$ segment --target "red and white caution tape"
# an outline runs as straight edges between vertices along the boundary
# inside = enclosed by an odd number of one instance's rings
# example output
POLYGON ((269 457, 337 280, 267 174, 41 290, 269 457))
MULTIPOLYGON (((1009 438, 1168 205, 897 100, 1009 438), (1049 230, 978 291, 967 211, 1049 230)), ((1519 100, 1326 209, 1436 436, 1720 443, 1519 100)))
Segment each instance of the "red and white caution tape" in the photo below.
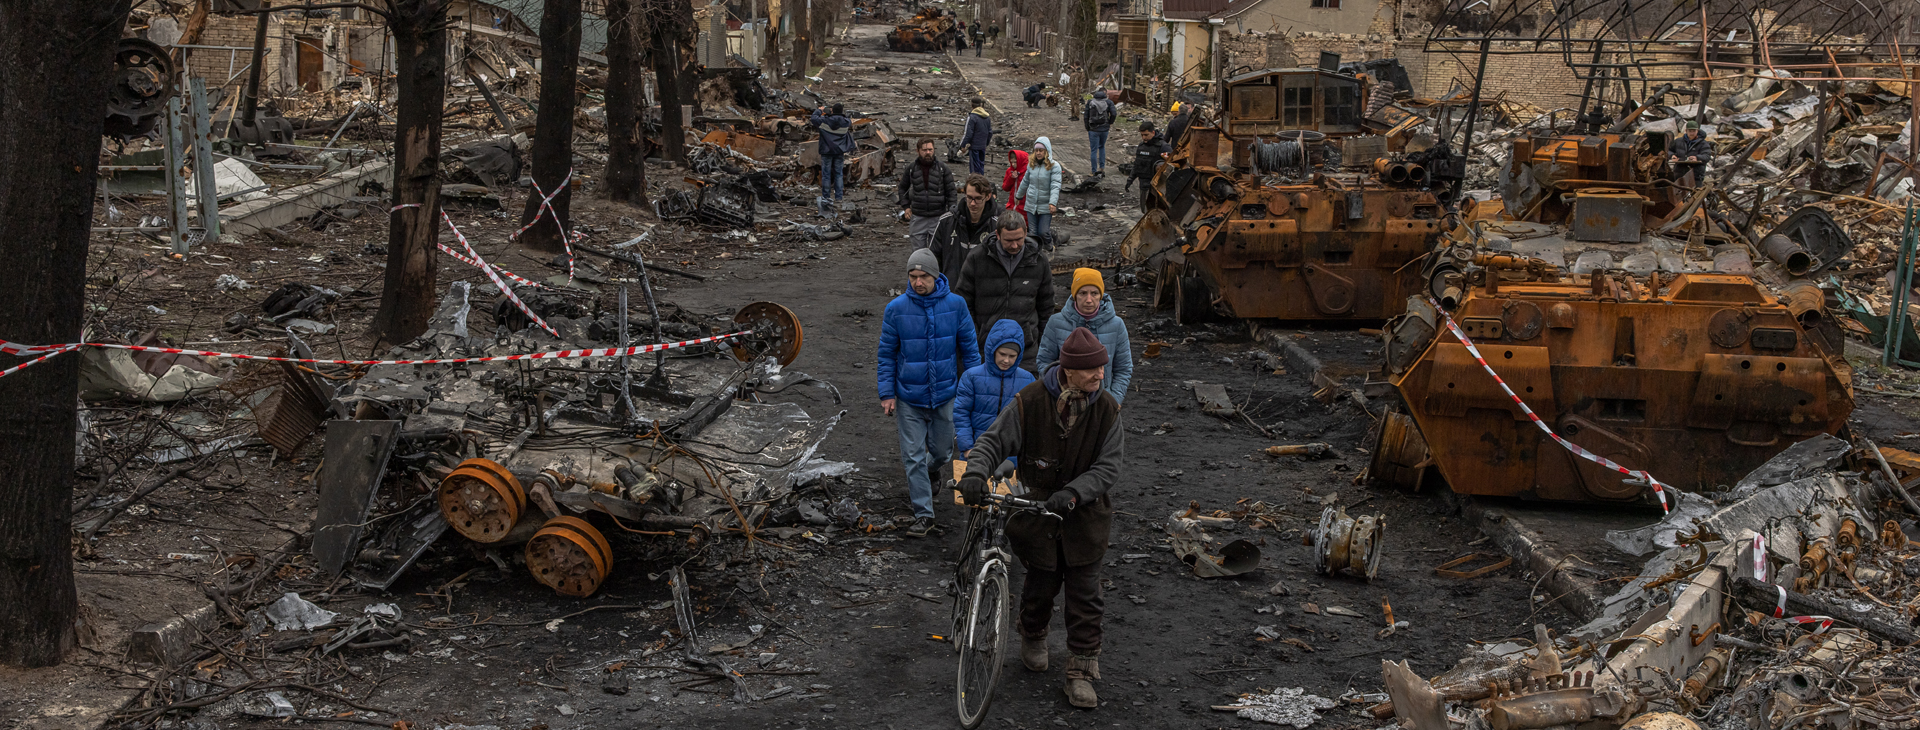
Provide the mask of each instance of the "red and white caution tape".
MULTIPOLYGON (((436 241, 436 246, 438 250, 461 262, 477 268, 490 268, 506 278, 526 286, 543 289, 551 288, 516 274, 503 267, 490 263, 483 267, 480 262, 469 258, 443 243, 436 241)), ((394 212, 407 208, 422 208, 422 204, 414 203, 395 205, 389 211, 394 212)), ((448 225, 457 235, 460 231, 448 220, 448 225)))
POLYGON ((1430 299, 1430 303, 1441 316, 1446 326, 1498 385, 1539 429, 1554 441, 1577 456, 1630 477, 1647 481, 1665 512, 1671 512, 1662 483, 1645 471, 1629 469, 1566 440, 1557 434, 1525 404, 1493 369, 1467 336, 1440 305, 1430 299))
POLYGON ((449 364, 552 359, 595 358, 630 356, 730 340, 747 335, 749 330, 677 342, 621 347, 562 350, 484 357, 409 360, 362 360, 297 358, 175 348, 90 342, 55 345, 26 345, 0 340, 0 353, 19 356, 41 355, 35 359, 0 372, 2 377, 61 353, 85 347, 249 360, 313 364, 357 365, 410 365, 449 364))
POLYGON ((1773 617, 1778 618, 1784 618, 1788 623, 1797 625, 1818 624, 1813 633, 1817 634, 1825 632, 1835 623, 1835 619, 1827 616, 1805 616, 1785 617, 1785 604, 1787 593, 1783 586, 1774 585, 1778 595, 1773 617))
POLYGON ((533 312, 513 293, 512 289, 469 243, 464 235, 457 228, 443 210, 440 216, 453 231, 457 240, 461 243, 468 258, 477 263, 479 268, 486 273, 503 295, 534 323, 551 335, 558 338, 559 334, 539 316, 533 312))
POLYGON ((532 182, 536 194, 541 196, 540 206, 533 219, 509 236, 509 240, 515 240, 538 223, 541 219, 550 215, 559 233, 567 257, 568 267, 568 281, 570 285, 575 275, 575 257, 570 244, 571 236, 550 203, 562 191, 568 186, 575 172, 571 167, 552 193, 547 193, 541 189, 537 180, 532 182))

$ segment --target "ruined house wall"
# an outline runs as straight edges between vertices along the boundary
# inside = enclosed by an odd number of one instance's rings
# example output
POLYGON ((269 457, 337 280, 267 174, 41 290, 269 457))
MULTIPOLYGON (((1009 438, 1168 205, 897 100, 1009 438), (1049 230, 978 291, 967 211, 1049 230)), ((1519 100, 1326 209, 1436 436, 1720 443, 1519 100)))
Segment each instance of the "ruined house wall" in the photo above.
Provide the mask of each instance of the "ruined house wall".
MULTIPOLYGON (((257 21, 253 15, 211 15, 201 37, 196 45, 223 46, 242 50, 191 49, 187 59, 188 75, 205 78, 210 89, 225 85, 236 91, 245 86, 257 21)), ((290 68, 283 69, 282 59, 288 56, 287 47, 294 41, 276 17, 269 25, 265 61, 263 67, 262 86, 269 89, 291 75, 290 68)))

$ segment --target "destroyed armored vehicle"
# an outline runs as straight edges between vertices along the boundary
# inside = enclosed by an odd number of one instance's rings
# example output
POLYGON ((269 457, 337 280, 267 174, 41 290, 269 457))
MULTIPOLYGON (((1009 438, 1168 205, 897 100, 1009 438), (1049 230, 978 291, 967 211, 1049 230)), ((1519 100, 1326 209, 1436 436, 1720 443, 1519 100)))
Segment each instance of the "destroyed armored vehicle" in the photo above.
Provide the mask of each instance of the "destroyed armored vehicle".
POLYGON ((1823 317, 1823 295, 1812 282, 1791 277, 1819 270, 1851 248, 1839 226, 1819 208, 1804 208, 1756 247, 1736 228, 1700 209, 1711 190, 1690 192, 1669 183, 1657 146, 1639 134, 1518 138, 1501 176, 1504 214, 1495 219, 1480 214, 1492 205, 1479 206, 1421 266, 1424 285, 1385 331, 1385 374, 1403 401, 1405 412, 1390 412, 1378 428, 1370 475, 1381 482, 1416 488, 1433 465, 1455 492, 1575 501, 1653 500, 1649 485, 1583 458, 1549 438, 1514 401, 1522 399, 1546 427, 1586 451, 1686 490, 1710 490, 1733 482, 1798 440, 1841 431, 1854 405, 1851 371, 1841 352, 1838 331, 1823 317), (1454 326, 1479 349, 1484 365, 1450 328, 1454 326))
POLYGON ((1232 317, 1298 320, 1383 320, 1400 312, 1405 297, 1423 289, 1417 263, 1434 245, 1442 231, 1442 211, 1461 167, 1443 145, 1433 145, 1414 154, 1389 156, 1385 137, 1372 134, 1379 126, 1361 117, 1368 79, 1316 69, 1281 69, 1246 73, 1226 80, 1223 117, 1214 125, 1198 119, 1154 179, 1155 204, 1122 243, 1123 254, 1132 262, 1146 262, 1156 274, 1155 307, 1172 307, 1179 322, 1192 323, 1218 312, 1232 317))
POLYGON ((886 37, 887 48, 891 51, 914 52, 939 52, 945 47, 954 31, 954 19, 935 8, 925 8, 907 21, 899 24, 886 37))

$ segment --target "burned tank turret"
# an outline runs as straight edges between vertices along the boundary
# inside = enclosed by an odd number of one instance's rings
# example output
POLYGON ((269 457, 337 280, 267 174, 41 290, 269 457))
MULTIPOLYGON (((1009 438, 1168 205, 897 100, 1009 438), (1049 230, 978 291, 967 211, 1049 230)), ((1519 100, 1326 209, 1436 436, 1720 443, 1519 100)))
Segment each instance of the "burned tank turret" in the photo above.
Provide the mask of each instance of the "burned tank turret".
POLYGON ((907 52, 939 52, 950 42, 955 25, 953 17, 945 14, 937 8, 924 8, 905 22, 896 25, 895 29, 885 37, 888 50, 907 52))
POLYGON ((1317 69, 1276 69, 1238 75, 1225 81, 1222 118, 1195 122, 1154 179, 1154 203, 1122 244, 1124 257, 1147 262, 1156 273, 1156 307, 1172 307, 1178 320, 1189 323, 1216 313, 1234 317, 1297 320, 1382 320, 1401 312, 1404 298, 1424 287, 1418 264, 1442 233, 1442 212, 1458 176, 1457 160, 1443 145, 1390 156, 1383 126, 1361 116, 1370 83, 1367 77, 1317 69))
POLYGON ((1831 240, 1838 227, 1817 208, 1802 209, 1765 248, 1748 242, 1737 229, 1700 211, 1707 194, 1671 186, 1649 141, 1635 134, 1517 139, 1501 181, 1506 220, 1470 220, 1451 230, 1422 268, 1426 290, 1405 300, 1407 311, 1385 329, 1385 373, 1404 403, 1379 426, 1369 474, 1378 481, 1416 488, 1433 466, 1455 492, 1576 501, 1651 500, 1647 486, 1578 456, 1541 432, 1512 400, 1516 395, 1556 433, 1581 448, 1686 490, 1728 485, 1796 441, 1842 430, 1853 407, 1851 373, 1831 325, 1822 321, 1819 289, 1790 277, 1833 263, 1814 260, 1851 247, 1831 240), (1478 362, 1446 323, 1450 318, 1487 362, 1478 362), (1506 382, 1514 396, 1502 391, 1487 367, 1506 382), (1793 239, 1815 230, 1821 241, 1793 239))

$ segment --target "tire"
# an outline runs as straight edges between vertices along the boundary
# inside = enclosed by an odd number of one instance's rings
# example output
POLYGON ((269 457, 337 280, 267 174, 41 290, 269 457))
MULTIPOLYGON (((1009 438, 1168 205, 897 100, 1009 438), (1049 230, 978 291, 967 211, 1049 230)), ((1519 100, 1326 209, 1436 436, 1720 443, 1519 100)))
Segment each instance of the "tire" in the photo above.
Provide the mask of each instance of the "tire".
POLYGON ((1005 564, 995 560, 983 568, 972 594, 966 629, 961 641, 956 682, 956 701, 959 717, 963 727, 972 730, 983 722, 994 697, 1003 667, 1008 624, 1009 590, 1005 564))

